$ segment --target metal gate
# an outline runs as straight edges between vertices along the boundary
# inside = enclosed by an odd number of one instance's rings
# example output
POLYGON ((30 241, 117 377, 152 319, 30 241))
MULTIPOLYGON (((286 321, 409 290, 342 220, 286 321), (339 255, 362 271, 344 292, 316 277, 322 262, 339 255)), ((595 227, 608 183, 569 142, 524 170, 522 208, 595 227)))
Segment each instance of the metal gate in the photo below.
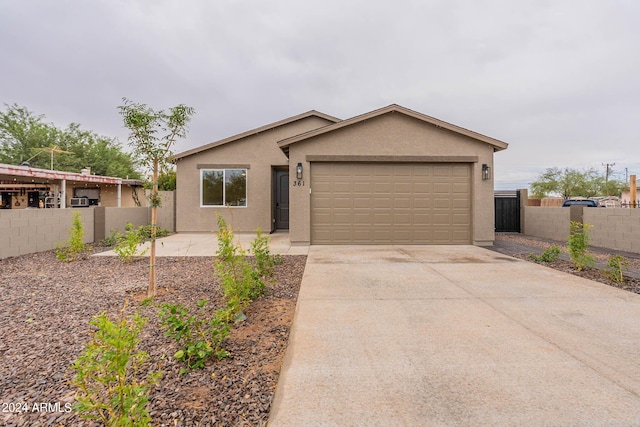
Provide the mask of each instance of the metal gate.
POLYGON ((519 189, 514 191, 497 191, 494 193, 495 209, 495 232, 521 232, 521 225, 520 221, 521 217, 521 208, 520 193, 519 189))

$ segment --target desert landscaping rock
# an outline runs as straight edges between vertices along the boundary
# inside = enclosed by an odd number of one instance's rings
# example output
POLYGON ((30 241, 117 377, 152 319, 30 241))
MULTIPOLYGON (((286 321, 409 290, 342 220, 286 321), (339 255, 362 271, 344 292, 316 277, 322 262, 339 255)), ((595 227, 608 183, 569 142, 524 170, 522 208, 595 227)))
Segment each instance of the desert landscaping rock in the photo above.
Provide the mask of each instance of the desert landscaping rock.
POLYGON ((490 249, 524 260, 532 262, 530 254, 538 255, 555 244, 559 246, 562 252, 561 258, 556 261, 548 263, 541 263, 542 265, 612 286, 632 292, 640 294, 640 282, 638 278, 640 271, 640 254, 630 253, 624 253, 604 248, 592 247, 587 251, 595 258, 597 268, 589 268, 578 272, 569 260, 565 242, 554 241, 518 234, 496 234, 495 246, 490 249), (626 273, 624 282, 618 283, 611 280, 606 273, 606 264, 609 258, 615 255, 623 255, 628 266, 623 269, 623 273, 626 273))
POLYGON ((151 355, 149 368, 163 372, 162 380, 151 390, 149 406, 154 426, 213 426, 260 425, 266 422, 287 343, 306 256, 283 256, 283 264, 277 266, 275 281, 264 296, 255 301, 246 313, 248 320, 234 326, 225 345, 231 356, 221 361, 210 361, 204 369, 178 374, 183 365, 172 357, 177 350, 177 344, 165 336, 159 328, 157 303, 169 302, 180 303, 195 310, 197 300, 207 299, 210 313, 221 306, 221 291, 214 278, 213 257, 176 257, 158 258, 158 295, 153 304, 141 305, 146 295, 148 264, 147 258, 125 265, 117 257, 91 257, 72 263, 62 263, 56 260, 54 251, 50 251, 0 260, 0 303, 3 308, 0 313, 0 403, 26 404, 29 410, 22 413, 0 412, 0 426, 83 426, 96 424, 81 420, 75 412, 65 412, 65 405, 74 403, 75 390, 69 383, 73 373, 69 367, 82 352, 91 332, 90 319, 104 310, 112 317, 120 313, 131 314, 138 309, 149 321, 142 335, 142 349, 151 355), (34 404, 49 404, 44 412, 32 411, 34 404))

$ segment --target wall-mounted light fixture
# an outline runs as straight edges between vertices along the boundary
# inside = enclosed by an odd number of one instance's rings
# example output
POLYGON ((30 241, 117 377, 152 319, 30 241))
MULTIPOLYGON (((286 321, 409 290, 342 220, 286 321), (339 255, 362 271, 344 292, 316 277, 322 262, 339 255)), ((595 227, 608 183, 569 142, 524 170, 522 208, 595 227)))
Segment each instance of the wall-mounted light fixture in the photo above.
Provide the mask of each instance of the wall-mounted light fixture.
POLYGON ((302 163, 298 163, 296 169, 296 178, 299 180, 303 178, 303 168, 302 163))
POLYGON ((491 168, 486 164, 482 164, 482 180, 487 180, 491 179, 491 168))

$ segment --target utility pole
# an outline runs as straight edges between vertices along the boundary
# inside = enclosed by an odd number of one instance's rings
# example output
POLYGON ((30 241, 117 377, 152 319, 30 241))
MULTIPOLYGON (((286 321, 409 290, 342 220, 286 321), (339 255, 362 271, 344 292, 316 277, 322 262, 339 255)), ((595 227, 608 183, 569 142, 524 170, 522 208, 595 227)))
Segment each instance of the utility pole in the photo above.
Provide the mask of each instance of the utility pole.
POLYGON ((604 163, 601 165, 606 166, 605 183, 605 190, 607 194, 605 195, 609 196, 608 179, 612 169, 615 164, 616 163, 608 163, 604 164, 604 163))

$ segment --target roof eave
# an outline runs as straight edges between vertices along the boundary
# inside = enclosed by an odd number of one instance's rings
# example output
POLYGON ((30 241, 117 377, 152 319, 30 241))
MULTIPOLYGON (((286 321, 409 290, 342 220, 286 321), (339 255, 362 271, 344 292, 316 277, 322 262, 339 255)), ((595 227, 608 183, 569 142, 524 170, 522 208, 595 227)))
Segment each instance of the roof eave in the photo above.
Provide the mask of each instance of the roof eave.
POLYGON ((508 144, 504 142, 469 130, 435 118, 395 104, 390 105, 346 120, 341 121, 325 127, 314 130, 279 141, 278 145, 285 153, 289 146, 298 142, 326 133, 330 132, 385 114, 393 112, 399 112, 434 125, 438 127, 446 129, 482 142, 488 143, 494 147, 494 151, 499 151, 507 148, 508 144))
POLYGON ((174 161, 208 150, 212 148, 249 137, 259 133, 263 132, 311 117, 318 117, 335 123, 340 121, 340 119, 315 110, 310 110, 310 111, 259 127, 251 130, 216 141, 210 143, 205 145, 176 154, 172 157, 174 161))

